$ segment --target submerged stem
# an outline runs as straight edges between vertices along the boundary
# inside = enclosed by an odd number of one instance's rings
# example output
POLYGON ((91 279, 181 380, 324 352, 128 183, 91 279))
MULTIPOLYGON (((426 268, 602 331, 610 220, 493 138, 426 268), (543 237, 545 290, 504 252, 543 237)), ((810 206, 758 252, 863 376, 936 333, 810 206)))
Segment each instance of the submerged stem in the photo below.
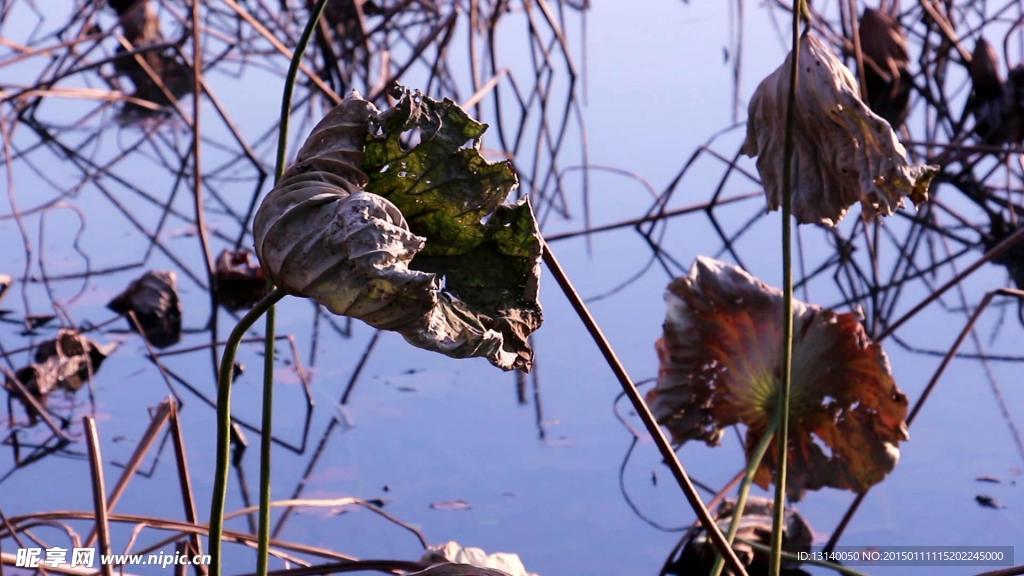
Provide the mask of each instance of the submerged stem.
POLYGON ((798 0, 794 3, 792 19, 792 47, 790 57, 790 83, 787 101, 783 165, 782 202, 783 315, 781 378, 777 399, 776 418, 778 422, 778 451, 776 469, 771 542, 770 576, 778 576, 781 572, 782 545, 786 500, 786 487, 789 429, 789 417, 792 371, 793 325, 793 287, 791 234, 792 230, 792 187, 796 93, 799 78, 800 18, 805 9, 804 0, 798 0))
POLYGON ((275 288, 250 309, 239 321, 232 330, 226 342, 220 366, 218 379, 216 464, 209 525, 210 573, 215 576, 219 576, 221 572, 222 539, 224 531, 224 517, 230 461, 231 415, 231 391, 234 372, 234 362, 239 344, 247 331, 265 312, 286 295, 283 290, 275 288))
MULTIPOLYGON (((737 500, 732 513, 730 524, 726 537, 727 542, 731 547, 735 541, 754 477, 768 449, 778 427, 779 418, 775 417, 755 448, 749 460, 748 465, 738 492, 737 500)), ((716 553, 716 559, 710 576, 719 576, 724 568, 724 562, 722 556, 716 553)))

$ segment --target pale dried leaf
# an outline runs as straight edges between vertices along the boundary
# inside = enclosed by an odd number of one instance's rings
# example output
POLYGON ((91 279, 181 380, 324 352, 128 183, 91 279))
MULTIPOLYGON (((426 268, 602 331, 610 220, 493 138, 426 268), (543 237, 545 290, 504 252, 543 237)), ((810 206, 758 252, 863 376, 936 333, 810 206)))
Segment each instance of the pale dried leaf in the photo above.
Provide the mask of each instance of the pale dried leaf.
POLYGON ((482 568, 468 564, 443 563, 431 566, 428 568, 408 575, 411 576, 512 576, 507 573, 496 569, 482 568))
MULTIPOLYGON (((510 553, 497 553, 489 554, 480 548, 463 546, 457 542, 449 541, 444 544, 430 547, 421 560, 426 563, 447 562, 457 565, 470 565, 480 569, 496 570, 500 574, 511 576, 535 576, 527 571, 518 555, 510 553)), ((490 574, 490 572, 476 572, 480 574, 490 574)), ((439 574, 445 574, 442 570, 439 574)))
MULTIPOLYGON (((801 37, 799 82, 794 105, 793 214, 800 223, 820 223, 834 227, 852 204, 860 202, 864 218, 890 214, 903 205, 903 197, 908 197, 917 205, 927 200, 930 182, 938 167, 910 164, 905 151, 889 124, 870 110, 859 98, 857 82, 851 73, 820 40, 808 32, 801 37)), ((764 186, 769 209, 774 210, 780 206, 783 194, 784 146, 792 53, 781 66, 762 81, 750 102, 744 154, 757 157, 757 168, 764 186)))

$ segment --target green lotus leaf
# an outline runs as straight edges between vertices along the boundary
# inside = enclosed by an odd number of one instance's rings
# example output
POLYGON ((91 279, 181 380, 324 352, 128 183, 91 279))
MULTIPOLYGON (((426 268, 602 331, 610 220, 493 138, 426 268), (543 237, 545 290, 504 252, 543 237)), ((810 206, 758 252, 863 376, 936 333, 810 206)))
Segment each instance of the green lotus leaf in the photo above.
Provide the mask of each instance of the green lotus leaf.
POLYGON ((527 339, 543 320, 538 297, 541 238, 528 201, 503 204, 518 182, 510 162, 488 163, 479 152, 480 138, 486 128, 449 100, 439 102, 404 89, 396 106, 383 114, 356 94, 349 96, 316 126, 285 175, 262 203, 254 222, 257 255, 275 283, 290 293, 312 298, 335 313, 358 318, 375 327, 398 332, 414 345, 458 358, 483 356, 502 369, 530 370, 533 356, 527 339))
MULTIPOLYGON (((666 296, 668 307, 663 336, 656 344, 661 364, 657 384, 647 395, 653 412, 678 444, 699 439, 710 445, 717 445, 726 427, 739 423, 747 427, 747 448, 752 451, 773 420, 780 374, 783 304, 782 294, 737 267, 699 256, 687 276, 670 282, 666 296)), ((893 380, 887 356, 879 345, 871 341, 855 314, 836 313, 811 304, 794 301, 794 341, 790 409, 790 438, 787 494, 796 501, 808 490, 830 487, 862 492, 883 479, 894 467, 899 457, 898 443, 907 439, 907 398, 893 380)), ((773 478, 777 449, 770 448, 754 478, 761 487, 767 486, 773 478)))

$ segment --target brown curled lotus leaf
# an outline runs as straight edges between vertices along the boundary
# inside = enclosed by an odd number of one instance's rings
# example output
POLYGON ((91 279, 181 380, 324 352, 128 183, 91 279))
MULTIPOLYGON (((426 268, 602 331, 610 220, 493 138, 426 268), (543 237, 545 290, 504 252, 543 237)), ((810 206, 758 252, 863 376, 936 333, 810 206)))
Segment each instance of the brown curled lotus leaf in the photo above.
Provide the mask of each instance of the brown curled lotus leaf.
POLYGON ((214 276, 217 289, 218 302, 230 311, 248 310, 268 293, 269 289, 267 280, 264 270, 259 265, 252 251, 248 249, 236 250, 225 250, 220 253, 215 262, 214 276))
POLYGON ((967 105, 975 120, 975 131, 985 143, 997 145, 1024 141, 1024 65, 1019 64, 1011 69, 1006 80, 1002 76, 1000 59, 994 47, 983 37, 978 38, 968 69, 972 83, 972 93, 967 105))
POLYGON ((865 61, 864 68, 868 102, 871 109, 894 127, 902 125, 908 114, 912 82, 912 76, 909 69, 910 62, 906 34, 899 21, 894 7, 890 7, 891 12, 866 8, 861 17, 858 30, 865 61))
POLYGON ((275 284, 292 294, 311 298, 335 313, 357 318, 376 328, 398 332, 415 346, 457 358, 484 357, 502 369, 530 370, 533 355, 527 338, 542 323, 538 292, 541 241, 533 213, 527 201, 503 204, 518 182, 510 162, 489 163, 479 154, 480 138, 486 128, 450 101, 439 102, 403 89, 397 105, 383 114, 357 94, 350 95, 314 128, 293 164, 263 202, 254 220, 255 251, 275 284))
MULTIPOLYGON (((157 270, 148 272, 135 280, 120 294, 108 303, 107 307, 117 313, 126 315, 130 312, 134 313, 143 331, 143 335, 150 344, 159 348, 165 348, 180 342, 182 330, 182 314, 180 300, 177 290, 177 275, 172 271, 157 270)), ((135 322, 128 318, 128 325, 134 331, 138 331, 135 322)))
MULTIPOLYGON (((33 363, 16 371, 14 375, 28 392, 41 399, 58 389, 73 392, 77 391, 92 379, 106 358, 118 348, 116 343, 100 344, 73 330, 61 328, 54 339, 44 341, 38 344, 33 355, 33 363)), ((9 390, 18 390, 10 381, 10 374, 4 386, 9 390)))
POLYGON ((968 65, 968 70, 972 81, 973 97, 973 104, 975 105, 987 103, 1002 97, 1003 93, 1003 79, 1000 68, 1000 59, 993 46, 983 37, 979 37, 976 42, 971 61, 968 65))
MULTIPOLYGON (((675 443, 699 440, 717 446, 727 426, 745 424, 748 448, 753 450, 773 419, 780 376, 783 294, 735 266, 699 256, 687 276, 670 282, 666 296, 668 308, 662 337, 657 344, 660 366, 658 381, 647 397, 659 422, 668 428, 675 443)), ((894 382, 887 357, 880 346, 870 340, 856 315, 835 312, 794 300, 794 338, 790 420, 790 444, 787 490, 790 498, 797 501, 805 491, 829 487, 862 492, 883 479, 895 466, 899 457, 898 443, 907 439, 907 398, 894 382)), ((754 479, 763 488, 772 480, 777 450, 770 447, 754 479)))
MULTIPOLYGON (((159 3, 148 0, 111 0, 106 4, 116 11, 125 41, 137 53, 133 54, 123 46, 119 46, 113 63, 115 71, 135 85, 131 96, 137 100, 144 100, 163 106, 172 104, 168 96, 178 99, 191 92, 193 83, 191 68, 185 65, 172 47, 159 48, 168 42, 162 32, 159 3)), ((128 100, 121 120, 130 121, 152 114, 154 110, 140 105, 137 101, 128 100)))
MULTIPOLYGON (((909 197, 915 206, 927 200, 930 182, 938 170, 935 166, 910 164, 906 153, 889 124, 860 100, 857 83, 853 75, 820 40, 807 32, 800 38, 799 81, 794 105, 793 204, 793 213, 799 223, 820 223, 833 227, 841 220, 850 206, 860 202, 864 218, 888 215, 903 205, 903 197, 909 197)), ((745 155, 757 157, 756 165, 764 186, 769 209, 779 209, 783 195, 784 146, 792 53, 782 65, 761 82, 749 104, 746 140, 742 150, 745 155)))

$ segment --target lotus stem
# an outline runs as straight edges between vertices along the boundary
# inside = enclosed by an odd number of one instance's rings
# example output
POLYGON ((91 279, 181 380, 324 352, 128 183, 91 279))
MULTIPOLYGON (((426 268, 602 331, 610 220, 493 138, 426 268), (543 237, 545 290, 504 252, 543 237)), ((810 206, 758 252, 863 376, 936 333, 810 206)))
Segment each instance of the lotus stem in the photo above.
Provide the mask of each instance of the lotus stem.
POLYGON ((715 522, 655 418, 622 363, 563 268, 548 243, 544 242, 543 259, 559 286, 602 354, 636 412, 694 512, 716 548, 725 559, 734 576, 747 576, 747 572, 715 522))
POLYGON ((788 454, 790 398, 792 374, 793 328, 793 285, 792 262, 792 187, 796 90, 799 77, 799 45, 801 15, 807 10, 804 0, 794 2, 792 18, 792 46, 790 58, 790 83, 787 103, 784 139, 782 198, 782 232, 783 296, 782 373, 777 396, 776 418, 778 422, 778 433, 776 470, 769 575, 779 576, 781 572, 782 546, 786 500, 787 459, 788 454))
MULTIPOLYGON (((778 427, 779 419, 776 415, 762 437, 752 453, 738 492, 737 500, 732 513, 729 529, 726 535, 726 540, 731 548, 736 538, 754 477, 768 449, 778 427)), ((710 576, 720 576, 724 565, 724 559, 718 553, 710 576)))
POLYGON ((227 340, 221 360, 218 380, 216 464, 209 525, 210 567, 210 573, 215 576, 221 576, 221 564, 222 539, 224 531, 224 517, 230 461, 231 417, 231 391, 234 372, 234 362, 238 347, 245 334, 263 314, 286 295, 285 291, 275 288, 242 317, 232 330, 227 340))
POLYGON ((263 372, 260 450, 259 502, 257 545, 257 576, 266 576, 268 572, 271 513, 270 501, 272 497, 271 480, 272 425, 273 403, 273 385, 275 326, 276 315, 275 308, 272 304, 267 310, 265 321, 264 361, 263 372))
MULTIPOLYGON (((266 576, 269 568, 269 545, 271 534, 271 500, 272 496, 271 481, 273 392, 274 348, 276 312, 272 303, 266 311, 261 426, 258 531, 257 544, 257 576, 266 576)), ((302 57, 327 4, 327 0, 319 0, 305 27, 290 61, 283 92, 280 115, 274 179, 275 185, 282 177, 285 170, 288 132, 293 92, 302 57)))

